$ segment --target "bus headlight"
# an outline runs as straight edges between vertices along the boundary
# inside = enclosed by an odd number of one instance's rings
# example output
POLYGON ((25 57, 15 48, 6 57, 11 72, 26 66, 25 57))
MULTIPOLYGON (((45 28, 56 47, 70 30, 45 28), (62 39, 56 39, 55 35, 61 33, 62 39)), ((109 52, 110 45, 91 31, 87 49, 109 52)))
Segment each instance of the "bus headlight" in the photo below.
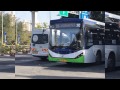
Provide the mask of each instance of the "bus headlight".
POLYGON ((36 35, 33 36, 33 41, 36 42, 38 41, 38 36, 36 35))
POLYGON ((83 56, 83 53, 82 53, 75 58, 78 58, 80 57, 83 56))

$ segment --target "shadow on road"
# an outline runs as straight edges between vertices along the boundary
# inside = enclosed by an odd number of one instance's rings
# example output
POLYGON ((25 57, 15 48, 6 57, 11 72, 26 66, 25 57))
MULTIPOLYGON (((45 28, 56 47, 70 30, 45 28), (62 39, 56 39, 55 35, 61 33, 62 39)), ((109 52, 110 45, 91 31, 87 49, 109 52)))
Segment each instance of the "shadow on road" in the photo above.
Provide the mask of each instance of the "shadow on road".
POLYGON ((45 69, 54 70, 69 71, 78 72, 82 71, 83 72, 93 72, 104 73, 105 69, 104 68, 104 62, 103 62, 99 65, 94 64, 96 63, 86 64, 69 64, 57 62, 50 62, 46 60, 45 61, 41 60, 36 60, 34 61, 35 60, 28 62, 16 63, 17 66, 32 66, 45 67, 45 69))
MULTIPOLYGON (((42 75, 28 76, 20 75, 16 75, 14 76, 18 79, 21 78, 34 79, 95 79, 97 78, 93 78, 87 77, 89 78, 85 77, 76 77, 62 76, 52 76, 42 75)), ((101 79, 101 78, 100 77, 100 79, 101 79)))
POLYGON ((104 65, 99 64, 101 65, 97 65, 93 63, 94 64, 65 64, 55 65, 48 67, 47 67, 44 69, 55 70, 67 71, 78 72, 91 72, 100 73, 104 73, 105 69, 104 71, 104 65))
POLYGON ((20 66, 39 66, 40 62, 36 60, 35 61, 33 60, 34 61, 24 62, 19 62, 19 64, 16 60, 15 62, 15 65, 20 66))
POLYGON ((46 60, 40 60, 39 58, 33 57, 29 57, 29 55, 24 58, 25 57, 17 57, 15 61, 16 62, 15 65, 20 66, 33 66, 44 67, 45 69, 54 70, 68 71, 79 72, 81 71, 86 72, 92 72, 105 73, 105 71, 104 67, 105 69, 104 62, 100 63, 102 64, 96 65, 95 63, 87 64, 69 64, 58 62, 50 62, 46 60), (32 61, 29 61, 30 60, 32 61))
POLYGON ((120 71, 120 66, 116 67, 115 66, 115 70, 110 71, 107 69, 105 69, 105 73, 111 73, 116 71, 120 71))
POLYGON ((34 59, 36 57, 28 56, 24 57, 20 56, 22 57, 15 57, 15 60, 19 60, 26 59, 34 59))
POLYGON ((52 63, 54 62, 50 62, 47 60, 40 60, 40 58, 36 57, 29 56, 31 57, 28 56, 26 57, 16 57, 15 60, 15 65, 20 66, 36 66, 43 65, 48 63, 52 63))

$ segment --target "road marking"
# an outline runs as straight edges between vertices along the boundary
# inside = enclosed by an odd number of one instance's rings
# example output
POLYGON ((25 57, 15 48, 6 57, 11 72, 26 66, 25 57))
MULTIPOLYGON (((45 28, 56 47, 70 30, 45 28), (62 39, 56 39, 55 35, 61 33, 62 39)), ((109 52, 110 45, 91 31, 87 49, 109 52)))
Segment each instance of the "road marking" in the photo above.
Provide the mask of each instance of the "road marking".
POLYGON ((15 61, 15 59, 7 58, 0 58, 0 62, 3 61, 15 61))
POLYGON ((15 55, 15 57, 34 57, 31 55, 15 55))
POLYGON ((37 61, 39 60, 30 60, 26 59, 24 60, 17 60, 15 61, 16 65, 18 63, 30 62, 37 61))

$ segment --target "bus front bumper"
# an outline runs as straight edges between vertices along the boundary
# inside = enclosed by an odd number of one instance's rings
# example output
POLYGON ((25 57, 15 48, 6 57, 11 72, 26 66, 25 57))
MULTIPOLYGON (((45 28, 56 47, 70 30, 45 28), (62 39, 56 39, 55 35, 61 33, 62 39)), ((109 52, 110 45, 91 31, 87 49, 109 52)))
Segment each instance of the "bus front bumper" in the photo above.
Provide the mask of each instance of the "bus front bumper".
POLYGON ((68 63, 66 62, 77 63, 84 63, 84 56, 83 55, 77 58, 59 58, 53 57, 49 55, 48 56, 48 60, 51 61, 60 62, 64 62, 68 63))

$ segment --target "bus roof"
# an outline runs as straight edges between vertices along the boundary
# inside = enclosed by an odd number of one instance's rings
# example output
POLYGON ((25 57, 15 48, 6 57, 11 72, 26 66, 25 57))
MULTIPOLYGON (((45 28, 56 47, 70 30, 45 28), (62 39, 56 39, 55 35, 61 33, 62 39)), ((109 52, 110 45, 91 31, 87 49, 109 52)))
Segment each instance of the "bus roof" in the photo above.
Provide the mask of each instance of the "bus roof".
POLYGON ((50 23, 52 25, 58 23, 78 23, 82 22, 82 19, 74 18, 63 18, 61 19, 51 20, 50 23))
POLYGON ((91 19, 86 19, 88 18, 84 19, 83 19, 86 24, 95 24, 105 26, 105 23, 91 19))
MULTIPOLYGON (((39 34, 43 33, 43 29, 34 29, 33 31, 32 29, 32 34, 39 34)), ((44 29, 46 33, 49 33, 49 29, 44 29)))
POLYGON ((120 21, 120 16, 118 15, 113 14, 111 13, 105 12, 105 17, 111 17, 109 18, 119 19, 120 21))
POLYGON ((50 25, 53 25, 57 23, 57 24, 60 23, 81 23, 83 21, 87 24, 97 24, 105 26, 105 23, 98 21, 90 19, 86 19, 72 18, 61 18, 63 19, 52 20, 50 21, 50 25))

